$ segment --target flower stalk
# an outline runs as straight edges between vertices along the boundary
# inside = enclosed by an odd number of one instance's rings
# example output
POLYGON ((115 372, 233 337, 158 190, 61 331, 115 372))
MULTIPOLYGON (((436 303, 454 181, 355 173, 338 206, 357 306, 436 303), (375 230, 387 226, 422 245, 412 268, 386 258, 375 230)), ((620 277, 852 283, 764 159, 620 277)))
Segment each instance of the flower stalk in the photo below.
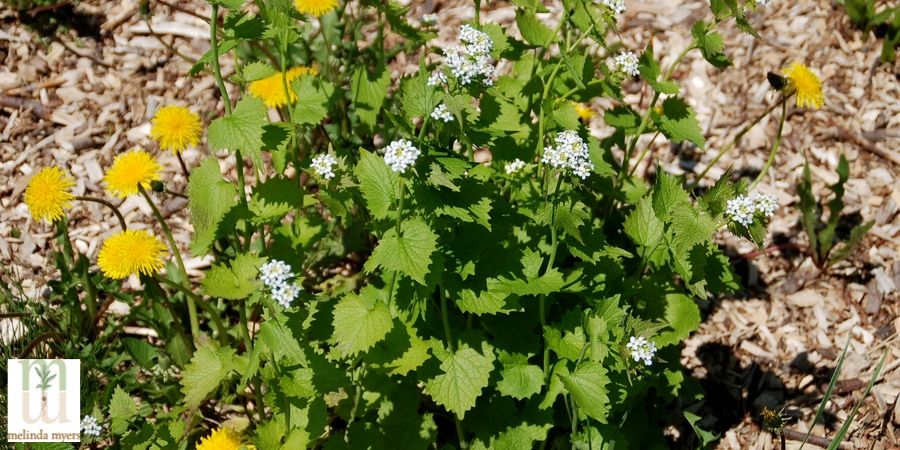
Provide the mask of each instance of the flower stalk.
MULTIPOLYGON (((142 185, 138 184, 138 189, 147 202, 151 209, 155 218, 159 222, 174 256, 177 264, 182 276, 182 284, 189 282, 189 278, 179 249, 169 226, 151 198, 142 185)), ((196 304, 192 295, 187 295, 187 303, 192 337, 196 343, 200 335, 199 321, 196 304)))

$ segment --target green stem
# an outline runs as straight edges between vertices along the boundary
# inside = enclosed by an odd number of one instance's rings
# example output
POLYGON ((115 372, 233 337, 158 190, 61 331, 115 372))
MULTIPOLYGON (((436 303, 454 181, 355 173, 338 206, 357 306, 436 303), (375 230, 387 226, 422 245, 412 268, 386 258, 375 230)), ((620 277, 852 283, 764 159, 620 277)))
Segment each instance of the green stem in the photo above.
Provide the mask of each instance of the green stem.
POLYGON ((784 124, 786 119, 787 106, 787 100, 782 100, 782 108, 781 115, 776 136, 768 158, 763 168, 756 178, 750 186, 748 191, 752 191, 762 180, 774 162, 776 154, 780 146, 782 138, 784 124))
POLYGON ((156 279, 174 288, 183 294, 188 298, 188 303, 189 307, 195 304, 199 304, 210 316, 217 333, 220 341, 223 345, 227 345, 227 330, 218 314, 218 311, 211 305, 184 285, 175 282, 167 278, 156 275, 156 279))
POLYGON ((291 94, 290 87, 287 80, 288 67, 287 66, 287 52, 288 54, 287 43, 280 50, 280 64, 282 69, 281 72, 282 87, 285 97, 285 108, 289 120, 293 125, 293 118, 291 104, 291 94))
MULTIPOLYGON (((542 276, 547 274, 553 266, 558 248, 558 240, 557 229, 555 225, 555 217, 558 201, 558 193, 561 187, 564 176, 560 173, 553 194, 553 202, 550 225, 551 227, 551 248, 547 264, 542 274, 542 276)), ((542 365, 545 379, 549 378, 549 362, 550 350, 545 331, 547 324, 546 312, 547 308, 546 303, 546 295, 541 295, 539 299, 539 316, 541 328, 541 332, 544 337, 544 345, 542 361, 542 365)))
POLYGON ((219 57, 217 35, 217 21, 219 4, 212 2, 210 26, 210 37, 212 56, 212 62, 215 78, 224 101, 226 113, 230 115, 232 111, 230 99, 221 72, 219 57))
POLYGON ((58 227, 58 242, 63 249, 63 256, 67 271, 71 268, 74 257, 74 251, 70 239, 68 229, 68 218, 64 216, 59 220, 57 221, 58 227))
POLYGON ((455 342, 453 338, 449 322, 449 316, 446 296, 443 288, 441 284, 438 284, 442 321, 448 348, 453 352, 455 352, 456 348, 455 342))
MULTIPOLYGON (((182 284, 189 283, 189 278, 179 249, 171 231, 167 223, 151 198, 142 185, 138 184, 139 191, 145 199, 150 207, 154 216, 159 223, 164 233, 175 258, 182 275, 182 284)), ((199 321, 196 306, 191 295, 187 297, 188 308, 192 337, 195 341, 200 337, 199 321)))
MULTIPOLYGON (((254 351, 253 342, 249 330, 249 324, 246 299, 242 299, 239 306, 240 310, 240 324, 244 341, 246 352, 252 355, 254 351)), ((262 396, 261 387, 258 379, 254 376, 253 383, 253 388, 256 404, 256 408, 258 412, 260 421, 264 420, 264 401, 262 396)), ((248 418, 252 419, 252 415, 248 412, 248 418)))
MULTIPOLYGON (((401 175, 400 180, 400 190, 398 207, 395 226, 397 237, 400 238, 401 234, 402 217, 405 200, 405 180, 401 175)), ((392 302, 394 289, 397 277, 397 272, 393 271, 389 285, 388 307, 390 308, 392 302)))
MULTIPOLYGON (((452 333, 449 321, 449 314, 446 296, 442 285, 439 282, 438 287, 440 302, 442 322, 447 346, 451 352, 456 352, 456 345, 452 333)), ((460 448, 464 449, 468 448, 468 444, 465 438, 465 434, 461 422, 456 414, 451 412, 453 416, 455 428, 460 448)))
POLYGON ((765 117, 778 107, 781 102, 786 102, 792 93, 782 97, 779 102, 774 103, 768 107, 765 111, 758 116, 750 123, 744 126, 727 145, 722 148, 704 169, 688 187, 689 190, 695 189, 704 178, 710 170, 722 157, 732 149, 741 138, 761 121, 765 117))
POLYGON ((659 135, 661 131, 657 131, 651 139, 651 141, 646 145, 644 149, 639 156, 637 161, 631 168, 628 173, 628 176, 632 176, 641 163, 648 153, 656 139, 659 135))
POLYGON ((96 289, 90 279, 89 263, 82 264, 81 276, 85 291, 85 302, 88 313, 89 314, 91 323, 96 322, 96 318, 98 307, 96 296, 96 289))
POLYGON ((76 196, 75 199, 80 201, 84 201, 97 203, 107 207, 111 210, 117 219, 119 223, 122 230, 123 231, 127 230, 127 225, 125 220, 118 208, 115 205, 108 201, 98 198, 86 196, 76 196))
POLYGON ((161 292, 162 298, 160 299, 172 315, 173 319, 172 325, 183 342, 187 353, 190 356, 193 352, 193 346, 182 325, 178 314, 171 302, 169 301, 169 297, 167 291, 163 289, 159 282, 161 280, 167 281, 165 279, 155 275, 148 278, 149 281, 154 284, 157 289, 161 292))
MULTIPOLYGON (((630 142, 626 150, 623 160, 620 172, 620 177, 625 174, 629 173, 629 162, 638 141, 649 123, 650 116, 660 97, 660 92, 656 91, 647 110, 643 116, 639 126, 637 132, 630 142)), ((664 83, 670 79, 675 69, 689 52, 697 47, 696 39, 681 52, 667 71, 665 76, 662 81, 664 83)))
POLYGON ((454 420, 457 437, 459 442, 460 448, 464 450, 468 448, 468 443, 465 438, 464 430, 463 430, 461 422, 458 418, 454 412, 454 420))

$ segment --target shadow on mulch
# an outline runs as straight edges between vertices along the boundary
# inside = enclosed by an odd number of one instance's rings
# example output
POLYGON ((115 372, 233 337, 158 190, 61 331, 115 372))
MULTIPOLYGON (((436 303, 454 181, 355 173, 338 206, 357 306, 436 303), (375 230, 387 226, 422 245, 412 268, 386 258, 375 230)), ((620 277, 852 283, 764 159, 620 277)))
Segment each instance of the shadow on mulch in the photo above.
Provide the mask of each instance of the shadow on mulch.
MULTIPOLYGON (((804 375, 811 374, 817 389, 808 394, 788 387, 782 379, 764 366, 755 362, 747 366, 742 365, 730 347, 717 343, 708 343, 698 349, 697 356, 703 363, 706 373, 704 377, 690 379, 702 389, 703 397, 698 406, 689 409, 702 418, 698 423, 700 427, 721 437, 749 417, 754 425, 753 429, 759 434, 764 430, 760 417, 764 407, 787 416, 787 427, 791 428, 802 415, 801 408, 815 408, 819 403, 833 373, 833 369, 812 364, 807 358, 806 352, 798 354, 790 364, 791 370, 804 375)), ((696 444, 693 431, 685 421, 681 429, 681 436, 687 437, 686 442, 673 443, 675 448, 689 448, 682 445, 696 444)), ((840 421, 826 409, 821 420, 828 428, 835 429, 840 421)))
POLYGON ((18 11, 17 19, 23 24, 33 29, 44 38, 52 38, 62 29, 73 29, 79 37, 92 39, 96 41, 101 41, 101 25, 106 20, 106 16, 87 14, 77 10, 73 4, 67 3, 60 3, 51 5, 33 8, 29 10, 18 11))

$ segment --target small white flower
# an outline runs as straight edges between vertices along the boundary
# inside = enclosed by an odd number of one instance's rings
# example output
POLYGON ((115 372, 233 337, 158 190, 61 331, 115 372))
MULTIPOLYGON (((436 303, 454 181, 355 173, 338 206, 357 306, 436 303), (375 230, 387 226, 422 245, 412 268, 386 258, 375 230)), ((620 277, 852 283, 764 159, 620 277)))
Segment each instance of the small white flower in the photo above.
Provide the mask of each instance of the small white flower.
POLYGON ((385 162, 394 172, 403 173, 409 168, 413 166, 416 160, 421 154, 420 150, 410 141, 405 139, 400 139, 390 143, 385 150, 384 158, 385 162))
POLYGON ((282 261, 278 260, 271 260, 260 268, 260 278, 265 285, 270 289, 273 289, 285 283, 286 280, 294 278, 294 276, 289 265, 282 261))
POLYGON ((102 426, 98 422, 96 418, 90 415, 85 415, 80 424, 80 429, 84 435, 99 437, 102 431, 102 426))
POLYGON ((630 51, 624 51, 615 57, 614 62, 616 69, 632 76, 636 76, 640 73, 638 67, 639 61, 638 55, 630 51))
POLYGON ((525 162, 517 158, 511 162, 510 162, 505 165, 505 170, 506 174, 513 174, 517 172, 526 166, 525 162))
POLYGON ((294 282, 285 282, 272 289, 272 298, 284 307, 286 308, 290 307, 291 303, 299 296, 300 289, 294 282))
POLYGON ((726 215, 732 220, 748 228, 753 223, 754 215, 756 211, 756 203, 752 198, 741 195, 728 201, 726 208, 726 215))
POLYGON ((759 6, 760 6, 764 7, 769 5, 772 1, 773 0, 755 0, 755 3, 759 6))
POLYGON ((450 111, 449 111, 443 102, 435 107, 431 114, 431 117, 436 120, 446 122, 448 123, 453 121, 454 117, 450 111))
POLYGON ((439 86, 449 83, 446 75, 442 70, 437 70, 430 75, 427 81, 427 85, 432 87, 439 86))
POLYGON ((631 352, 631 356, 635 362, 643 362, 644 365, 651 366, 657 349, 654 343, 642 337, 631 336, 629 341, 626 346, 631 352))
POLYGON ((556 168, 572 170, 575 175, 582 179, 586 179, 594 169, 594 165, 590 160, 588 146, 575 131, 568 130, 558 133, 555 141, 556 145, 546 147, 542 157, 542 162, 550 165, 556 168))
POLYGON ((625 7, 624 0, 601 0, 600 2, 612 10, 617 15, 621 14, 625 11, 625 7))
POLYGON ((445 63, 451 74, 463 85, 468 85, 475 81, 479 81, 485 85, 492 86, 496 68, 492 63, 490 53, 493 48, 493 41, 487 34, 468 25, 464 25, 460 28, 459 37, 460 44, 445 49, 445 63))
POLYGON ((438 21, 438 17, 437 14, 426 14, 421 17, 421 22, 423 25, 430 26, 436 25, 438 21))
POLYGON ((334 167, 337 163, 335 157, 329 154, 322 154, 314 157, 311 163, 310 168, 319 176, 329 180, 335 176, 334 167))
POLYGON ((776 197, 768 194, 758 194, 751 197, 754 203, 754 208, 756 212, 762 213, 764 217, 771 218, 778 206, 776 197))

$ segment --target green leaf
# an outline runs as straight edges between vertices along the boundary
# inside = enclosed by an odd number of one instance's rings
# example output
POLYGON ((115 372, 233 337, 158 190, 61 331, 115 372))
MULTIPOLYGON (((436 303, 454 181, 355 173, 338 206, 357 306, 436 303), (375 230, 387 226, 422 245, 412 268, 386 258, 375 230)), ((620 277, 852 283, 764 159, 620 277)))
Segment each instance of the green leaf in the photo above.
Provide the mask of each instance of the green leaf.
POLYGON ((310 124, 317 125, 327 116, 329 100, 334 91, 333 84, 318 77, 310 76, 301 76, 293 81, 292 88, 297 95, 297 101, 294 106, 292 118, 295 123, 300 124, 310 124))
POLYGON ((402 81, 401 94, 400 98, 406 120, 407 119, 411 124, 416 117, 428 117, 437 105, 439 101, 436 90, 432 87, 427 85, 428 71, 425 69, 424 60, 420 62, 420 68, 416 77, 406 78, 402 81))
POLYGON ((221 263, 214 265, 207 271, 204 279, 201 283, 205 294, 214 297, 236 300, 245 298, 259 289, 257 278, 260 268, 266 259, 248 254, 238 254, 230 264, 221 263))
POLYGON ((731 62, 723 52, 724 46, 724 42, 722 37, 719 33, 712 29, 712 24, 701 20, 695 23, 692 29, 692 33, 704 59, 717 68, 722 68, 730 66, 731 62))
POLYGON ((626 233, 635 243, 645 247, 655 247, 660 241, 663 235, 663 222, 658 219, 653 210, 650 199, 644 197, 626 219, 623 226, 626 233))
POLYGON ((246 96, 239 101, 232 113, 213 121, 208 128, 208 144, 211 151, 226 149, 232 152, 238 150, 251 157, 257 166, 262 167, 261 152, 263 145, 263 138, 264 126, 268 123, 266 107, 262 101, 252 96, 246 96))
POLYGON ((677 207, 687 204, 690 208, 690 199, 688 194, 684 189, 680 181, 675 177, 662 170, 659 170, 653 191, 652 198, 653 208, 658 218, 664 222, 668 222, 670 218, 670 212, 677 207))
POLYGON ((188 188, 189 205, 191 221, 195 231, 190 247, 193 254, 199 256, 205 255, 214 241, 222 234, 219 225, 226 214, 237 202, 235 187, 221 176, 217 158, 209 157, 191 171, 188 188))
POLYGON ((379 291, 371 286, 367 286, 358 294, 351 293, 344 296, 334 308, 333 317, 334 337, 337 342, 337 349, 344 356, 351 356, 369 349, 384 338, 393 327, 392 317, 388 308, 380 299, 379 291))
POLYGON ((828 261, 829 265, 841 260, 849 256, 857 246, 868 231, 874 226, 875 222, 873 220, 866 223, 854 226, 850 231, 849 238, 841 243, 840 247, 836 247, 830 254, 828 261))
POLYGON ((243 4, 244 4, 245 0, 210 0, 211 2, 219 5, 228 9, 235 10, 240 9, 243 4))
POLYGON ((273 75, 278 72, 269 64, 262 62, 253 62, 243 66, 242 71, 244 81, 249 82, 259 80, 273 75))
POLYGON ((653 340, 659 348, 669 345, 676 344, 687 338, 690 334, 698 328, 700 323, 700 313, 699 308, 692 298, 683 294, 668 294, 664 296, 665 304, 664 318, 671 330, 666 330, 659 333, 653 340))
POLYGON ((519 9, 516 14, 516 21, 523 38, 528 42, 534 46, 541 47, 548 45, 552 40, 554 36, 553 31, 539 20, 533 12, 523 9, 519 9))
POLYGON ((676 83, 669 81, 662 81, 658 80, 660 73, 660 67, 653 54, 653 48, 651 44, 642 54, 639 59, 639 64, 638 68, 641 76, 646 82, 658 92, 662 94, 677 94, 680 89, 676 83))
POLYGON ((268 179, 255 187, 248 205, 249 209, 254 215, 252 221, 257 224, 272 223, 280 221, 291 211, 302 206, 303 192, 296 181, 283 177, 274 177, 268 179))
POLYGON ((213 392, 219 385, 234 369, 234 362, 235 354, 234 349, 227 347, 218 348, 208 345, 198 348, 194 354, 190 363, 186 365, 182 374, 181 385, 181 390, 184 395, 184 400, 188 408, 197 408, 209 394, 213 392))
POLYGON ((702 149, 705 145, 705 141, 702 130, 694 112, 684 100, 676 97, 669 97, 662 103, 662 114, 659 118, 659 127, 662 133, 671 140, 676 143, 688 140, 692 142, 702 149))
POLYGON ((431 256, 437 247, 437 236, 422 219, 415 217, 403 221, 401 225, 401 233, 398 237, 395 227, 388 230, 373 251, 370 258, 365 264, 365 268, 369 273, 380 267, 387 270, 398 271, 410 277, 420 284, 425 285, 425 277, 429 272, 429 267, 432 261, 431 256))
POLYGON ((701 418, 701 417, 688 411, 683 412, 685 418, 691 426, 697 436, 700 440, 700 448, 707 448, 707 446, 718 439, 720 439, 718 435, 709 431, 703 430, 698 424, 701 418))
POLYGON ((673 210, 671 218, 672 226, 672 230, 675 236, 673 246, 682 254, 684 254, 698 244, 709 242, 718 228, 716 222, 703 211, 694 209, 690 204, 683 204, 673 210))
POLYGON ((555 124, 560 127, 566 129, 577 129, 579 125, 579 117, 573 102, 563 102, 551 111, 550 117, 555 124))
POLYGON ((128 352, 134 360, 136 362, 142 367, 149 370, 153 368, 154 364, 154 359, 157 357, 159 349, 151 344, 144 340, 132 338, 125 338, 123 341, 128 352))
POLYGON ((373 128, 377 122, 377 118, 386 97, 388 88, 391 79, 390 74, 384 67, 379 67, 375 74, 369 74, 365 66, 358 66, 352 75, 351 84, 351 95, 358 115, 362 123, 368 125, 368 127, 373 128))
POLYGON ((258 337, 258 341, 263 344, 263 348, 268 350, 277 361, 285 357, 294 364, 306 364, 306 356, 297 338, 287 324, 287 318, 283 315, 278 315, 264 321, 260 326, 258 337))
POLYGON ((724 173, 699 201, 699 205, 705 209, 712 217, 717 218, 724 213, 727 207, 727 202, 732 199, 737 195, 735 186, 730 180, 731 173, 730 170, 724 173))
POLYGON ((802 177, 797 189, 800 201, 798 206, 801 213, 801 221, 810 243, 810 248, 817 263, 819 261, 820 248, 817 237, 817 228, 821 218, 821 209, 813 193, 811 173, 809 167, 808 161, 805 161, 802 177))
POLYGON ((367 360, 371 362, 371 367, 380 367, 387 370, 388 375, 404 376, 419 367, 432 357, 429 352, 432 346, 431 341, 420 338, 413 327, 409 326, 394 327, 386 338, 367 354, 367 360))
POLYGON ((137 406, 134 399, 120 386, 117 386, 114 391, 109 404, 109 415, 111 422, 111 431, 116 434, 123 434, 128 428, 128 424, 131 420, 138 412, 137 406))
POLYGON ((467 411, 473 407, 484 388, 488 386, 490 375, 493 370, 495 357, 491 346, 483 341, 481 354, 464 343, 454 352, 434 349, 435 355, 441 362, 440 368, 442 373, 426 383, 425 390, 438 404, 442 405, 462 419, 467 411))
POLYGON ((608 125, 625 130, 626 134, 635 134, 640 125, 641 119, 640 115, 630 107, 626 105, 621 105, 614 108, 607 110, 604 115, 604 120, 608 125))
POLYGON ((576 370, 569 375, 560 375, 561 380, 581 411, 588 416, 602 423, 606 423, 610 408, 607 386, 611 383, 607 375, 607 370, 599 363, 592 361, 585 361, 580 364, 576 370))
POLYGON ((360 160, 355 171, 360 183, 360 190, 370 212, 375 219, 384 219, 390 216, 391 205, 399 199, 400 191, 400 182, 399 175, 391 170, 381 157, 360 148, 360 160))
POLYGON ((502 351, 498 359, 504 368, 500 372, 501 379, 497 384, 497 390, 502 394, 519 400, 528 398, 540 392, 544 384, 543 379, 543 371, 540 367, 528 363, 528 356, 520 354, 509 354, 502 351))

